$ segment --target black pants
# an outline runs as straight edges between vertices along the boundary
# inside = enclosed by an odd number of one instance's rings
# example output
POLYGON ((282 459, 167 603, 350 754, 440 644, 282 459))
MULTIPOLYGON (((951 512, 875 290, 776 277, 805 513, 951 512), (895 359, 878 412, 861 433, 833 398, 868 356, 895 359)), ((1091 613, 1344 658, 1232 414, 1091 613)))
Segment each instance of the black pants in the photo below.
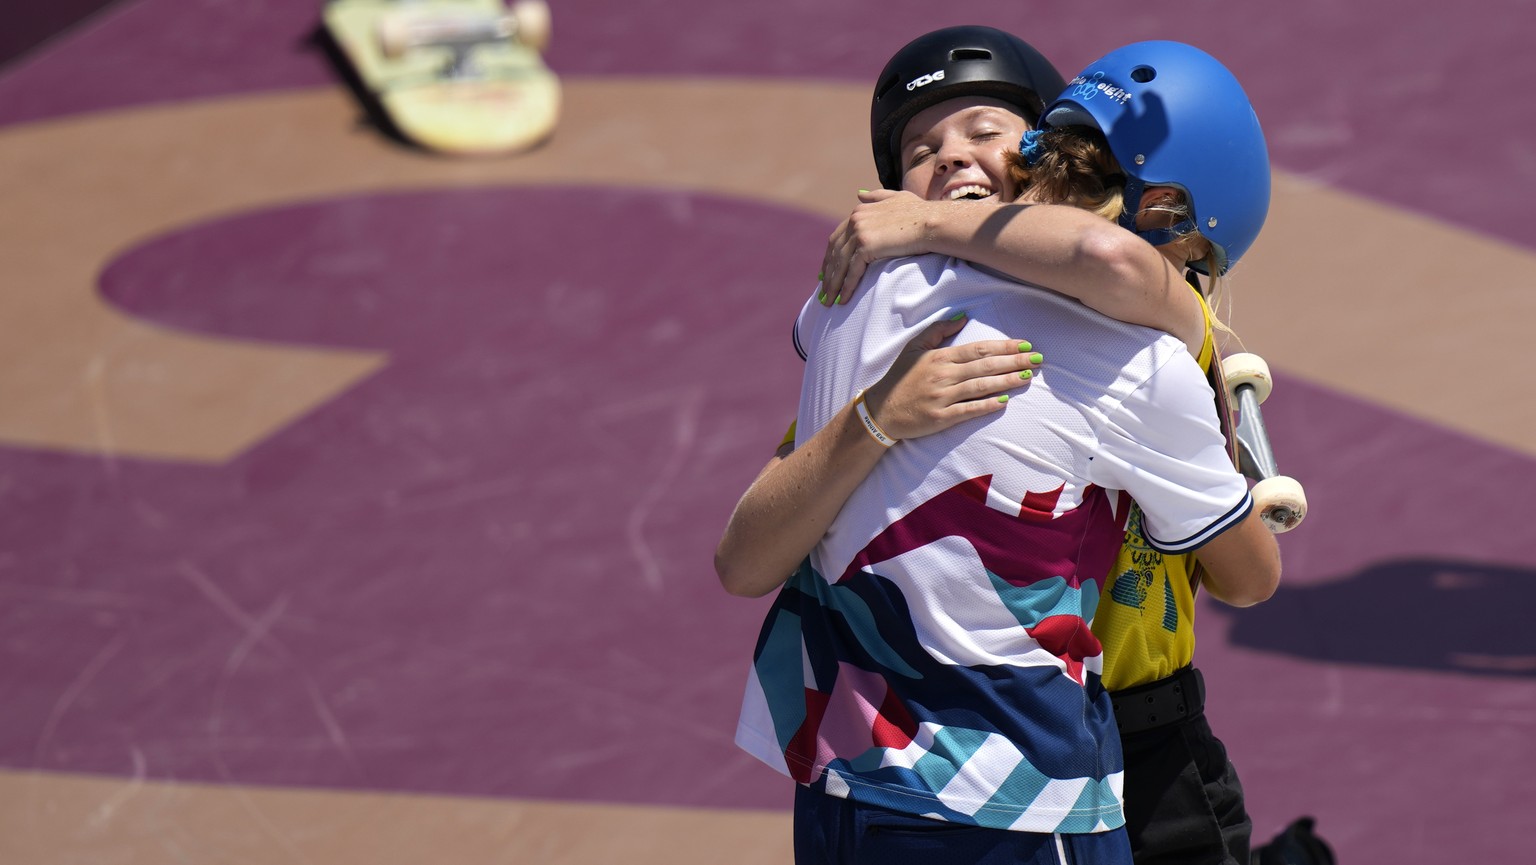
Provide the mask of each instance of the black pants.
POLYGON ((1252 823, 1245 809, 1242 786, 1220 740, 1215 737, 1202 713, 1172 724, 1122 736, 1125 764, 1125 808, 1127 828, 1136 865, 1248 865, 1252 823))

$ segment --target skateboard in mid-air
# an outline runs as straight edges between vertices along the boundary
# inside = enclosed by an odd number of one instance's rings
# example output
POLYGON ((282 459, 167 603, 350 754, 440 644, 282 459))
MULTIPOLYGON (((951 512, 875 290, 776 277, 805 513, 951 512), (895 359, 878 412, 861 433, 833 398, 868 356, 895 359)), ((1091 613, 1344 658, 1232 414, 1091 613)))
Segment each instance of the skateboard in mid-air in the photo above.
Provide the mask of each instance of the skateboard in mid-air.
POLYGON ((1301 523, 1307 513, 1307 503, 1303 487, 1294 479, 1279 473, 1260 407, 1272 391, 1273 384, 1267 363, 1254 353, 1239 353, 1220 359, 1219 367, 1221 381, 1217 382, 1219 410, 1234 462, 1245 475, 1256 482, 1252 490, 1255 505, 1264 524, 1275 534, 1289 531, 1301 523))
POLYGON ((473 155, 516 152, 545 140, 557 123, 560 107, 560 84, 541 58, 551 33, 550 12, 545 0, 517 0, 509 7, 501 0, 328 0, 324 9, 325 26, 362 83, 400 134, 421 147, 445 153, 473 155))

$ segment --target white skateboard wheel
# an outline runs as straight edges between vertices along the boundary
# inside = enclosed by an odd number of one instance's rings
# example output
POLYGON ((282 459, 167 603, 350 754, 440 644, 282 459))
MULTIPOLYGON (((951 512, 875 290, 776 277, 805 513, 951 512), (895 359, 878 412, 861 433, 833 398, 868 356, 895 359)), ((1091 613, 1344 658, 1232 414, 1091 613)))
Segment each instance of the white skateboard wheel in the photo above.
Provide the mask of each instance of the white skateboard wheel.
POLYGON ((1307 514, 1307 502, 1303 488, 1299 482, 1287 476, 1278 475, 1258 482, 1252 490, 1255 505, 1259 510, 1261 519, 1274 535, 1287 532, 1299 525, 1307 514))
POLYGON ((391 59, 399 58, 414 46, 412 22, 409 17, 400 15, 390 15, 379 21, 376 32, 379 49, 384 56, 391 59))
POLYGON ((516 38, 518 42, 542 53, 547 47, 551 38, 552 24, 550 8, 545 0, 518 0, 511 6, 510 13, 516 24, 516 38))
POLYGON ((1237 353, 1223 359, 1222 364, 1223 378, 1229 399, 1236 401, 1236 389, 1241 385, 1248 384, 1254 386, 1256 401, 1261 404, 1266 400, 1272 389, 1272 379, 1266 362, 1256 354, 1248 353, 1237 353))

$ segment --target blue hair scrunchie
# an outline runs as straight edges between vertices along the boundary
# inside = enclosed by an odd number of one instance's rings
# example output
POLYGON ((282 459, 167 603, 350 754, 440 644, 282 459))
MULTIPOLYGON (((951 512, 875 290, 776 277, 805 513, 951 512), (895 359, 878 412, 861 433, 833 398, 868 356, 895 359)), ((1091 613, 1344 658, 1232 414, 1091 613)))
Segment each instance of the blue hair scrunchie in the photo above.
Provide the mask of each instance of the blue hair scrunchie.
POLYGON ((1045 147, 1042 140, 1045 130, 1033 129, 1023 133, 1020 142, 1020 152, 1027 167, 1032 167, 1036 165, 1045 152, 1045 147))

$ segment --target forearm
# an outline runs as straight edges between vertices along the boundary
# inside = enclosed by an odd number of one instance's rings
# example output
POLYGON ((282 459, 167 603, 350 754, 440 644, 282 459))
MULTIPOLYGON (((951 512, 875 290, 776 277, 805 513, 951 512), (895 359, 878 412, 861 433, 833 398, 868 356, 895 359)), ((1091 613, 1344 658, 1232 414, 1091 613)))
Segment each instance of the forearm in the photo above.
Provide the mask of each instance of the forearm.
MULTIPOLYGON (((797 450, 783 450, 769 463, 737 504, 715 553, 716 570, 725 588, 734 594, 757 597, 780 586, 822 538, 855 489, 865 480, 887 450, 864 427, 853 404, 848 404, 797 450)), ((955 347, 940 347, 965 327, 964 314, 923 327, 907 344, 881 379, 864 391, 866 407, 883 433, 896 439, 920 438, 1004 409, 1009 390, 1027 386, 1040 357, 1027 351, 1028 343, 1013 339, 985 340, 955 347)))
POLYGON ((723 586, 732 594, 755 598, 775 590, 789 577, 822 538, 849 497, 877 463, 886 449, 865 431, 851 404, 847 406, 800 448, 771 460, 740 500, 730 518, 715 555, 715 568, 723 586))
POLYGON ((1197 353, 1204 336, 1204 316, 1183 278, 1150 244, 1091 212, 1062 205, 1003 205, 991 207, 936 202, 924 221, 922 232, 930 251, 968 260, 1026 282, 1066 294, 1109 317, 1162 330, 1183 339, 1197 353))

